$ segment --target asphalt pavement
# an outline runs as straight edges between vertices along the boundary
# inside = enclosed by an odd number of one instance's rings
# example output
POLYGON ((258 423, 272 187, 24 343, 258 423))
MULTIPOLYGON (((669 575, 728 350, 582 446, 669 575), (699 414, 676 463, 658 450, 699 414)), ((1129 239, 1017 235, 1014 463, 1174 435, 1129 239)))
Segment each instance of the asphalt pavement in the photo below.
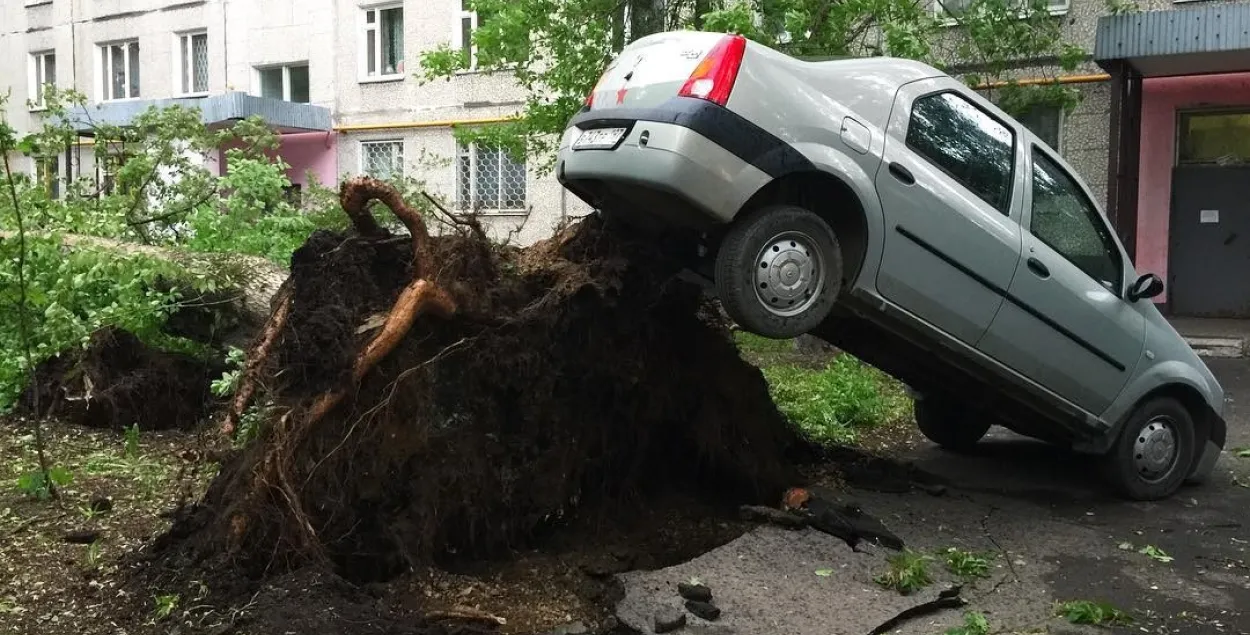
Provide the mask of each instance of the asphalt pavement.
MULTIPOLYGON (((622 574, 626 594, 617 611, 622 622, 651 634, 651 617, 660 606, 680 607, 675 585, 694 576, 710 586, 723 613, 715 623, 691 617, 684 632, 712 634, 866 635, 901 610, 929 599, 959 580, 943 568, 940 553, 951 547, 990 555, 990 576, 962 587, 968 610, 982 612, 994 633, 1076 633, 1109 631, 1074 627, 1054 615, 1056 604, 1076 600, 1103 601, 1132 615, 1133 623, 1114 630, 1122 632, 1198 635, 1250 635, 1250 458, 1237 458, 1232 449, 1250 447, 1250 359, 1208 359, 1228 394, 1229 442, 1215 475, 1206 485, 1187 487, 1168 500, 1150 503, 1125 501, 1109 494, 1088 458, 994 429, 973 456, 956 455, 921 442, 903 458, 951 484, 943 495, 852 490, 845 497, 887 524, 914 549, 936 556, 928 568, 935 582, 909 597, 881 588, 872 579, 886 569, 887 549, 854 552, 838 539, 813 531, 762 527, 700 558, 665 569, 622 574)), ((942 611, 906 622, 890 633, 938 635, 963 622, 962 609, 942 611)))

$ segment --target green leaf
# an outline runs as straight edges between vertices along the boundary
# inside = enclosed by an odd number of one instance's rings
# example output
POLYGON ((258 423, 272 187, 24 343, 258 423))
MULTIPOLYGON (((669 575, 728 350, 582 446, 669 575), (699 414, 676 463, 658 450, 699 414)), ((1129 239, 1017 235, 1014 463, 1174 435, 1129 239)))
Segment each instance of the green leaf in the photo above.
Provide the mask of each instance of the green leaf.
POLYGON ((815 571, 815 575, 822 577, 830 577, 833 573, 833 569, 819 569, 815 571))

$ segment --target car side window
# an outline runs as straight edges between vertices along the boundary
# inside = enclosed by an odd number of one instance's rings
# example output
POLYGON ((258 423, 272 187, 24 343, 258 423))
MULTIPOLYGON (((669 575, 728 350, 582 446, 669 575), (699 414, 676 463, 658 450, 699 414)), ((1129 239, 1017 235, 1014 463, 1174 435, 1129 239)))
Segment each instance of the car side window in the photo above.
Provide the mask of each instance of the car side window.
POLYGON ((1111 234, 1095 207, 1073 178, 1048 156, 1035 147, 1032 152, 1032 204, 1029 230, 1034 236, 1068 260, 1092 278, 1118 294, 1122 279, 1122 263, 1111 234))
POLYGON ((907 145, 1003 214, 1010 214, 1015 146, 1015 135, 1012 129, 957 93, 943 92, 919 98, 914 102, 906 138, 907 145))

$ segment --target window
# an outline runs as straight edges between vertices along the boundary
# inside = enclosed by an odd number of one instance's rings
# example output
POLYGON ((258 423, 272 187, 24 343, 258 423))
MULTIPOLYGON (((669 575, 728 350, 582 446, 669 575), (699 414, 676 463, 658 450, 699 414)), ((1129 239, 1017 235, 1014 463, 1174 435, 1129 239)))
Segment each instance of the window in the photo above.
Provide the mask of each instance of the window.
POLYGON ((1250 113, 1234 111, 1184 112, 1180 114, 1177 129, 1177 163, 1181 165, 1242 165, 1250 163, 1250 113))
POLYGON ((1061 134, 1063 118, 1063 109, 1058 106, 1037 104, 1024 113, 1016 116, 1017 120, 1036 135, 1052 149, 1058 152, 1062 153, 1061 140, 1061 134))
POLYGON ((1015 149, 1014 133, 1009 127, 955 93, 945 92, 925 96, 915 101, 906 137, 907 145, 1000 212, 1009 213, 1015 149))
POLYGON ((366 175, 385 180, 403 176, 403 141, 395 140, 393 141, 373 141, 361 142, 361 172, 366 175))
POLYGON ((50 156, 39 157, 35 159, 35 173, 36 181, 49 198, 55 199, 60 198, 60 190, 59 157, 54 155, 50 156))
POLYGON ((259 92, 262 97, 300 103, 309 103, 309 66, 305 64, 290 65, 262 68, 257 69, 258 74, 259 92))
POLYGON ((1122 263, 1109 230, 1095 207, 1074 179, 1053 160, 1035 147, 1032 153, 1032 210, 1029 230, 1042 242, 1053 249, 1092 278, 1119 294, 1122 276, 1122 263))
POLYGON ((137 40, 103 45, 99 49, 101 76, 100 92, 102 101, 136 98, 140 97, 139 44, 137 40))
MULTIPOLYGON (((977 5, 979 0, 933 0, 932 7, 935 15, 941 18, 946 18, 952 24, 957 23, 957 17, 962 13, 977 5)), ((1070 0, 1046 0, 1046 8, 1053 16, 1067 13, 1070 8, 1070 0)), ((1016 0, 1020 8, 1021 17, 1027 15, 1030 11, 1033 0, 1016 0)))
POLYGON ((208 58, 208 38, 205 32, 183 34, 178 36, 177 65, 179 76, 176 81, 183 95, 194 95, 205 94, 209 91, 208 84, 209 65, 208 58))
POLYGON ((401 78, 404 70, 404 27, 402 6, 392 6, 365 9, 362 44, 362 62, 361 73, 363 79, 401 78))
POLYGON ((465 9, 464 0, 460 0, 460 9, 456 14, 456 21, 453 32, 453 48, 458 49, 468 62, 468 69, 477 69, 476 47, 472 40, 472 35, 479 25, 477 12, 465 9))
POLYGON ((56 57, 54 52, 42 52, 32 54, 30 60, 30 85, 28 95, 33 109, 45 108, 46 104, 45 93, 47 85, 55 86, 56 80, 56 57))
POLYGON ((526 166, 524 162, 516 162, 504 149, 484 147, 474 144, 459 147, 456 164, 458 186, 457 199, 458 207, 463 211, 483 212, 523 211, 526 206, 527 193, 526 166))

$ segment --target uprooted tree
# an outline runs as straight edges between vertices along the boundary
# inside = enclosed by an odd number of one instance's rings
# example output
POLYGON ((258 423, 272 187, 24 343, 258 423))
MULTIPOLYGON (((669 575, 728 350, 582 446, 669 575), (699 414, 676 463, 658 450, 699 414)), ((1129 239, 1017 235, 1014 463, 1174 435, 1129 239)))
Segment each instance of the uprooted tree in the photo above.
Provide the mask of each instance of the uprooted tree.
POLYGON ((174 544, 176 557, 227 562, 252 574, 320 562, 357 581, 382 579, 451 554, 472 557, 519 545, 576 514, 610 513, 681 483, 728 502, 774 502, 795 476, 788 460, 806 447, 772 404, 762 374, 741 359, 727 326, 695 285, 681 281, 665 249, 591 217, 523 250, 493 243, 473 221, 462 221, 452 232, 430 237, 421 219, 388 184, 364 177, 345 182, 340 196, 351 230, 315 232, 292 256, 291 276, 277 294, 272 315, 255 342, 226 425, 249 413, 262 413, 265 423, 258 439, 225 465, 199 508, 173 534, 192 538, 174 544), (406 234, 383 228, 368 209, 378 199, 402 221, 406 234))

